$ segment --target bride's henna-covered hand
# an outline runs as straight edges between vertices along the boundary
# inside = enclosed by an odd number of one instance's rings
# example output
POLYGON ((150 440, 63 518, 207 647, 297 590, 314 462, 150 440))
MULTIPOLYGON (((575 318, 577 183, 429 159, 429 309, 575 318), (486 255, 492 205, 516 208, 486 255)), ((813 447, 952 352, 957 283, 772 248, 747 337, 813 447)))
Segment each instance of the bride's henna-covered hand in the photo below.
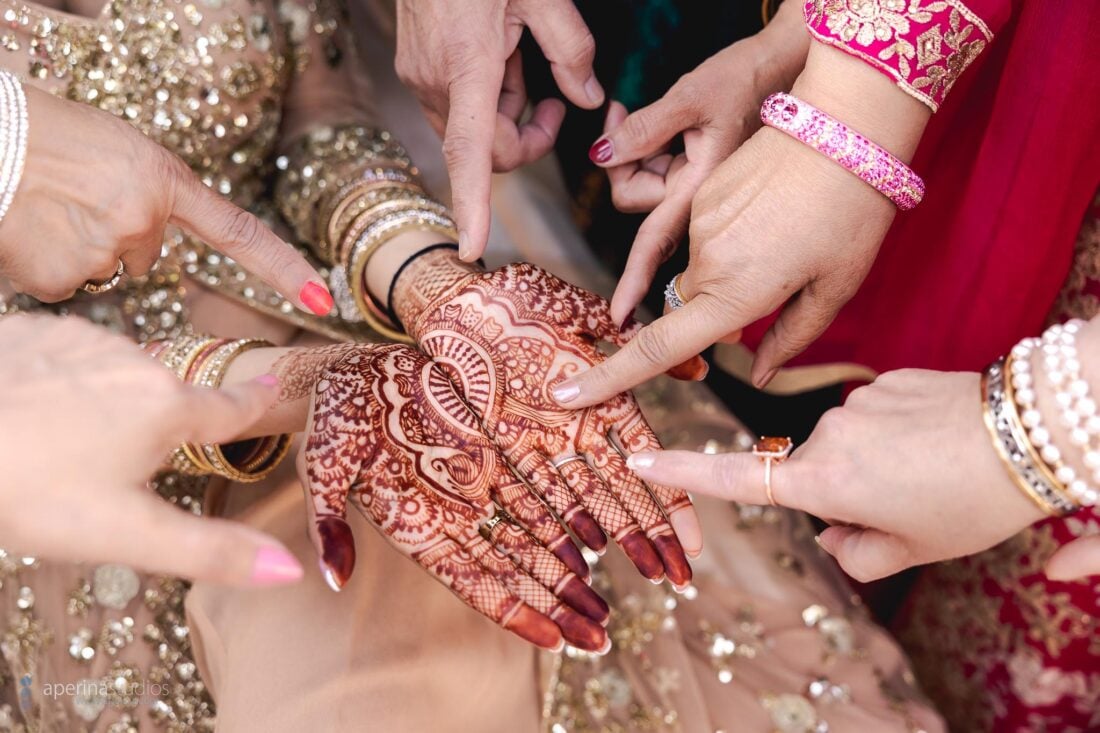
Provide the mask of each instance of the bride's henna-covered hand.
POLYGON ((438 251, 415 259, 396 284, 393 303, 403 324, 427 354, 444 367, 506 458, 530 486, 535 487, 582 541, 601 552, 608 532, 645 576, 656 582, 666 575, 676 587, 689 583, 692 574, 683 547, 694 556, 701 548, 701 532, 691 502, 684 492, 660 486, 647 487, 626 465, 623 454, 652 449, 659 444, 629 393, 588 409, 572 410, 559 406, 550 393, 556 384, 602 360, 596 344, 601 340, 621 344, 632 334, 633 326, 622 332, 610 317, 604 299, 569 284, 530 264, 516 264, 485 274, 459 262, 451 252, 438 251))
POLYGON ((493 498, 509 512, 557 528, 554 543, 576 550, 546 509, 531 501, 529 492, 514 478, 447 376, 424 355, 403 345, 357 347, 330 366, 316 383, 306 442, 297 463, 310 499, 311 535, 322 556, 322 568, 335 590, 349 580, 355 563, 354 541, 345 519, 348 499, 398 550, 412 558, 471 607, 530 642, 548 649, 559 648, 563 640, 585 650, 598 651, 610 645, 603 626, 609 611, 603 600, 533 536, 509 519, 491 521, 497 513, 493 498))

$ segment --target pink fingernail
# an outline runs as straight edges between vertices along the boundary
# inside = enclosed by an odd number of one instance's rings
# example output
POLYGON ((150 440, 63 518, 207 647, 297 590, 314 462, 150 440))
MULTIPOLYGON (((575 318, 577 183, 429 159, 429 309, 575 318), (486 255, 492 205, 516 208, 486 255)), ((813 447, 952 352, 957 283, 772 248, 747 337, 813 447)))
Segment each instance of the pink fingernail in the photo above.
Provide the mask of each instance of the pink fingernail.
POLYGON ((277 387, 279 383, 278 376, 271 374, 265 374, 259 376, 254 379, 255 382, 266 387, 277 387))
POLYGON ((472 252, 472 249, 469 242, 469 236, 465 231, 459 233, 459 258, 463 261, 470 261, 470 256, 472 252))
POLYGON ((299 294, 300 301, 315 314, 319 316, 323 316, 328 314, 332 310, 334 303, 333 299, 329 291, 320 284, 315 282, 308 282, 302 288, 299 294))
POLYGON ((627 466, 633 470, 640 468, 648 468, 653 466, 655 462, 655 458, 652 454, 646 453, 631 454, 627 459, 627 466))
POLYGON ((759 389, 763 389, 776 375, 779 369, 777 366, 764 374, 761 378, 756 381, 755 386, 759 389))
POLYGON ((580 395, 580 387, 571 381, 567 381, 560 384, 553 389, 553 395, 556 401, 563 404, 571 401, 580 395))
POLYGON ((300 580, 304 574, 303 569, 294 556, 284 549, 276 546, 264 546, 259 549, 255 559, 251 577, 251 584, 261 586, 286 584, 300 580))
POLYGON ((590 102, 594 105, 600 104, 604 96, 604 92, 602 87, 594 75, 586 81, 584 88, 590 102))

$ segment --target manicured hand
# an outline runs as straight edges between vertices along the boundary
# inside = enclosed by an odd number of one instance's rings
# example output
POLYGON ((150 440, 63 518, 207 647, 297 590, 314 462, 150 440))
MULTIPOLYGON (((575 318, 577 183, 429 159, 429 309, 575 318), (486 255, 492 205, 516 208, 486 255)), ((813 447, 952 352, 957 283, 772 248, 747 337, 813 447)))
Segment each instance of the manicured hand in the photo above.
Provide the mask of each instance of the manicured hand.
MULTIPOLYGON (((782 364, 816 340, 860 286, 896 213, 892 201, 828 158, 780 131, 764 126, 713 171, 695 195, 691 209, 689 265, 678 283, 687 305, 654 321, 608 361, 570 381, 578 396, 569 406, 591 406, 642 382, 778 310, 778 316, 758 347, 752 369, 752 382, 763 387, 782 364)), ((840 51, 816 44, 792 92, 849 125, 906 161, 915 149, 929 112, 873 69, 840 51)))
POLYGON ((28 149, 23 177, 12 206, 0 226, 0 274, 9 279, 15 289, 49 303, 67 299, 84 283, 110 280, 120 260, 131 277, 146 274, 159 258, 167 225, 180 226, 266 281, 296 305, 323 316, 332 308, 332 299, 322 279, 295 249, 275 235, 258 220, 203 184, 184 162, 123 121, 86 105, 64 101, 26 84, 29 122, 28 149))
POLYGON ((530 522, 550 537, 549 545, 576 551, 562 529, 512 474, 445 373, 420 352, 403 346, 391 345, 354 349, 328 368, 316 383, 306 442, 297 464, 309 496, 310 530, 329 584, 337 591, 350 580, 356 559, 352 533, 345 519, 349 500, 400 552, 410 557, 471 607, 505 628, 542 648, 557 649, 563 640, 588 651, 605 650, 610 643, 601 624, 607 621, 609 607, 572 570, 523 527, 509 519, 487 526, 497 511, 494 499, 520 522, 530 522))
POLYGON ((436 131, 443 137, 445 158, 452 185, 453 209, 460 233, 460 252, 464 261, 479 259, 486 245, 490 226, 491 171, 508 171, 539 158, 551 151, 565 113, 564 103, 555 99, 539 101, 527 122, 520 123, 528 105, 518 44, 525 28, 530 30, 549 63, 559 89, 572 103, 590 110, 603 103, 604 93, 592 70, 595 48, 593 38, 571 0, 400 0, 397 4, 397 53, 395 65, 399 77, 417 96, 436 131))
MULTIPOLYGON (((993 546, 1043 517, 1041 511, 1020 493, 997 456, 982 418, 979 374, 904 370, 885 374, 851 394, 844 406, 826 412, 805 444, 796 448, 790 459, 774 467, 772 475, 773 494, 778 504, 806 511, 834 524, 820 535, 821 544, 853 578, 866 582, 909 567, 974 553, 993 546)), ((680 451, 632 456, 631 464, 643 478, 748 504, 767 504, 762 461, 745 452, 712 456, 680 451)), ((1067 568, 1077 565, 1067 546, 1064 559, 1067 568)), ((1074 552, 1086 552, 1084 544, 1074 552)))
POLYGON ((660 446, 630 394, 617 395, 596 407, 580 410, 559 406, 551 395, 565 378, 602 360, 597 342, 625 343, 633 333, 633 325, 622 333, 609 317, 607 302, 532 265, 517 263, 486 274, 447 267, 443 253, 418 259, 398 283, 394 302, 402 321, 424 351, 446 370, 479 418, 484 429, 523 479, 538 491, 581 540, 594 550, 603 551, 609 533, 646 577, 657 582, 666 575, 676 587, 687 584, 692 576, 684 548, 694 557, 701 549, 701 535, 695 512, 686 494, 660 485, 647 486, 627 468, 623 455, 660 446))
POLYGON ((278 541, 232 521, 192 516, 157 497, 146 485, 172 449, 183 442, 228 442, 258 420, 278 394, 276 381, 269 377, 215 391, 186 385, 130 342, 79 319, 16 315, 0 319, 0 424, 7 426, 0 444, 0 533, 4 548, 60 561, 90 563, 122 563, 150 572, 239 585, 264 585, 299 580, 303 568, 278 541))
POLYGON ((774 19, 761 32, 725 48, 679 79, 661 99, 632 113, 616 101, 611 103, 603 136, 592 145, 589 154, 594 163, 607 169, 615 207, 626 212, 651 212, 639 229, 624 271, 611 302, 611 317, 620 324, 631 314, 649 290, 658 267, 669 258, 687 232, 693 198, 711 172, 760 127, 760 105, 769 94, 789 87, 804 64, 809 40, 798 3, 783 4, 774 19), (672 156, 668 146, 678 137, 682 137, 684 151, 672 156))

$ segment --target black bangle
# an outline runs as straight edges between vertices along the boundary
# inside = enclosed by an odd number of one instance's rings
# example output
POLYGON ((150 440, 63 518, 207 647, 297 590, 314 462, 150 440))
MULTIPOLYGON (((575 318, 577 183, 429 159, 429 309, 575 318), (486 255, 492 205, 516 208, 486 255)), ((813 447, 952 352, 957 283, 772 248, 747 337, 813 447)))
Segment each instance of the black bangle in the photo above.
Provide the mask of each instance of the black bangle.
POLYGON ((449 249, 458 252, 459 246, 451 241, 427 246, 410 255, 400 266, 396 271, 390 283, 385 304, 380 304, 371 296, 375 303, 391 322, 402 331, 406 330, 394 311, 392 304, 395 287, 403 271, 416 259, 430 252, 442 249, 449 249))

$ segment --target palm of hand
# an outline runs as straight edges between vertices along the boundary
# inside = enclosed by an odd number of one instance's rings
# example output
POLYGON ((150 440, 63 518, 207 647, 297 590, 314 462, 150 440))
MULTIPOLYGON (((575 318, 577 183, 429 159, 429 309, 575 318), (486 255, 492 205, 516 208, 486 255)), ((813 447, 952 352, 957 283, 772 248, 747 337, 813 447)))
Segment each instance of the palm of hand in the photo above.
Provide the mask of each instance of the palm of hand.
POLYGON ((390 346, 352 352, 328 370, 317 383, 311 433, 304 451, 308 485, 320 532, 324 522, 344 517, 348 500, 396 546, 472 607, 505 628, 542 647, 553 648, 564 638, 589 650, 599 649, 607 639, 598 624, 581 613, 606 614, 606 605, 558 559, 520 527, 508 521, 499 522, 482 536, 482 525, 495 514, 494 496, 507 506, 522 504, 501 458, 445 375, 420 353, 402 346, 390 346))
POLYGON ((655 499, 627 466, 614 441, 630 452, 660 447, 630 395, 622 395, 599 406, 579 411, 561 407, 552 397, 552 387, 603 359, 595 345, 600 340, 619 340, 620 336, 603 299, 569 284, 532 265, 519 264, 464 279, 427 306, 409 327, 422 349, 448 372, 492 440, 527 484, 538 488, 545 500, 587 545, 601 551, 607 542, 601 527, 609 532, 645 576, 657 580, 666 574, 677 585, 687 584, 692 575, 682 548, 666 515, 693 514, 686 493, 654 486, 655 499))

